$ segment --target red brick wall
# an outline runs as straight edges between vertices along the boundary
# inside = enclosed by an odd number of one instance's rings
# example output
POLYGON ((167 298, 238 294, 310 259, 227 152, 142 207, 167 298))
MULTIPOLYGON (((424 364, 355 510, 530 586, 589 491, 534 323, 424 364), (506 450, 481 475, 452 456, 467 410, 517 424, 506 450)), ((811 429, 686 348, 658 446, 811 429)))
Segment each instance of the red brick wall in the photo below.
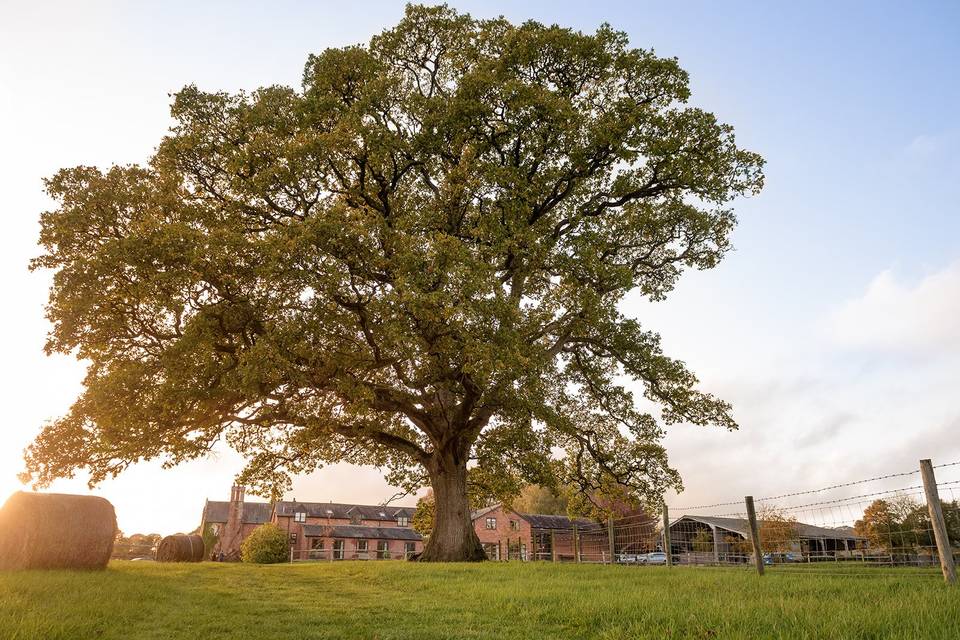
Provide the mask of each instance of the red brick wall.
MULTIPOLYGON (((310 555, 308 551, 311 547, 311 538, 304 537, 303 524, 318 525, 348 525, 352 524, 349 519, 320 518, 307 518, 305 523, 295 523, 293 516, 275 516, 273 522, 283 530, 296 535, 296 540, 291 546, 295 553, 295 558, 306 558, 310 555)), ((405 554, 404 541, 388 540, 388 548, 391 558, 403 558, 405 554)), ((357 559, 358 552, 356 544, 358 539, 344 538, 344 559, 357 559)), ((372 537, 368 539, 368 559, 377 559, 377 539, 372 537)), ((326 552, 317 555, 324 558, 329 558, 328 553, 333 544, 333 538, 323 538, 326 552)), ((373 521, 362 521, 364 526, 391 526, 389 522, 373 521)), ((415 541, 415 552, 422 552, 423 545, 422 541, 415 541)), ((396 527, 395 520, 392 526, 396 527)))
MULTIPOLYGON (((362 540, 349 538, 351 539, 337 539, 343 541, 342 559, 339 554, 335 559, 355 560, 402 559, 406 557, 405 541, 393 540, 386 541, 388 553, 384 554, 378 550, 378 539, 367 539, 367 548, 366 552, 358 550, 358 544, 362 540)), ((313 559, 330 560, 335 538, 323 537, 325 538, 311 538, 296 557, 306 559, 313 559), (310 545, 315 539, 323 542, 323 550, 311 552, 307 549, 312 549, 310 545)), ((422 542, 416 541, 414 545, 414 552, 422 552, 422 542)))
POLYGON ((499 545, 500 559, 506 559, 507 545, 516 546, 518 541, 529 558, 532 552, 531 531, 529 523, 518 515, 499 507, 474 520, 474 527, 481 544, 490 545, 499 545), (496 518, 496 529, 488 529, 486 523, 488 518, 496 518), (515 529, 511 522, 517 523, 515 529))

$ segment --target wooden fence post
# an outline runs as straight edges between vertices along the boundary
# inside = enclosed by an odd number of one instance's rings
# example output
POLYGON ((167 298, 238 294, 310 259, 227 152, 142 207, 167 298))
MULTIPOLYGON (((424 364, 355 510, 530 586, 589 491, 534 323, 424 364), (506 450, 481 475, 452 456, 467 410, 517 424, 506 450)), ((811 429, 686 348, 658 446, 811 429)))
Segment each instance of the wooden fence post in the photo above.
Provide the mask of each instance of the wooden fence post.
POLYGON ((668 567, 673 566, 672 551, 672 547, 670 535, 670 526, 668 510, 666 503, 663 503, 663 527, 664 547, 664 551, 666 555, 666 563, 668 567))
POLYGON ((580 549, 580 544, 577 525, 573 523, 573 540, 575 556, 575 562, 580 564, 581 560, 580 549))
POLYGON ((942 571, 947 584, 956 584, 957 580, 956 571, 952 549, 946 528, 932 463, 930 459, 920 460, 920 467, 928 509, 933 529, 942 571))
POLYGON ((557 556, 555 534, 555 530, 551 530, 550 533, 551 558, 552 562, 557 563, 557 556))
POLYGON ((614 527, 613 520, 612 516, 608 516, 608 537, 609 545, 610 563, 613 564, 615 563, 615 550, 614 527))
POLYGON ((755 509, 753 496, 745 496, 746 509, 749 522, 752 546, 753 547, 755 563, 758 575, 762 576, 764 573, 763 559, 761 549, 761 543, 755 509))

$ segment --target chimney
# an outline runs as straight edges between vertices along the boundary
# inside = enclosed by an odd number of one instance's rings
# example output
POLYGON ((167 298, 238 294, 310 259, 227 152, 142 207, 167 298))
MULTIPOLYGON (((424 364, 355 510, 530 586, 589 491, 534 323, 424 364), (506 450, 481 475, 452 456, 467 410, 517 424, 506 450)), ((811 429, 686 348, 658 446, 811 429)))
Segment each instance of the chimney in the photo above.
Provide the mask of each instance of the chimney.
POLYGON ((245 488, 240 485, 232 485, 227 519, 219 540, 219 550, 223 552, 225 559, 234 560, 239 558, 240 545, 243 539, 243 517, 245 488))

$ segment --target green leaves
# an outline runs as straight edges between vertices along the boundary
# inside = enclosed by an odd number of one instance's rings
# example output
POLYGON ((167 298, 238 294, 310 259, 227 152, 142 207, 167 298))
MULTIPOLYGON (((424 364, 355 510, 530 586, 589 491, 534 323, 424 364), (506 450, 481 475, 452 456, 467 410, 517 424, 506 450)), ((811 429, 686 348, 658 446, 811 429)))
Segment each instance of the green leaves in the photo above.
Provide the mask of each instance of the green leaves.
POLYGON ((705 111, 686 107, 688 77, 675 60, 628 47, 626 36, 605 25, 593 35, 542 24, 476 20, 446 7, 409 6, 403 20, 362 47, 329 49, 307 60, 302 91, 276 86, 234 95, 186 87, 173 99, 174 126, 148 167, 64 169, 47 182, 58 208, 41 216, 43 252, 32 266, 56 271, 47 314, 53 323, 47 350, 76 354, 91 363, 85 391, 68 416, 46 427, 27 453, 27 473, 40 485, 85 466, 95 482, 142 458, 162 457, 171 463, 202 455, 222 437, 251 459, 243 478, 264 494, 281 492, 289 475, 341 460, 376 464, 409 488, 421 483, 436 460, 475 461, 471 476, 506 494, 527 482, 575 484, 588 492, 613 485, 649 500, 679 480, 658 443, 664 424, 681 421, 735 428, 729 405, 697 390, 694 374, 661 352, 658 337, 616 311, 618 302, 633 289, 654 300, 667 296, 685 268, 712 269, 731 247, 732 199, 761 189, 763 160, 737 147, 732 129, 705 111), (659 411, 639 411, 625 379, 636 381, 659 411))

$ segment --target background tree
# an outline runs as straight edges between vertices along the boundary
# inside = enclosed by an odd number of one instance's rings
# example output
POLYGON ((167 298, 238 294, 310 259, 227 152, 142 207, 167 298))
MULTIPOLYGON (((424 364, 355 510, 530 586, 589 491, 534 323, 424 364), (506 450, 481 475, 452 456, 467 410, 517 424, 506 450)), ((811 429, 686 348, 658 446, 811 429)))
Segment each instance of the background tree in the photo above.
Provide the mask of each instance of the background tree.
POLYGON ((402 488, 432 485, 436 502, 435 524, 423 560, 480 560, 484 555, 470 521, 466 468, 472 460, 478 476, 505 482, 573 485, 586 495, 611 482, 652 503, 681 482, 660 444, 664 425, 679 422, 735 428, 729 404, 696 389, 697 379, 683 364, 662 354, 659 336, 617 310, 627 292, 663 300, 685 268, 712 269, 730 248, 733 198, 760 190, 762 159, 736 146, 732 128, 702 109, 686 106, 689 79, 677 62, 628 45, 627 36, 604 25, 591 35, 554 26, 472 18, 445 7, 409 6, 401 23, 359 46, 328 50, 307 60, 302 90, 279 86, 230 95, 185 87, 173 100, 174 125, 147 166, 63 169, 46 183, 58 207, 41 215, 41 253, 32 267, 53 269, 47 352, 74 353, 89 363, 83 392, 67 415, 46 426, 26 453, 26 477, 41 485, 85 467, 94 484, 140 460, 161 457, 168 466, 206 454, 222 438, 250 460, 239 480, 275 497, 289 486, 289 477, 337 460, 379 466, 402 488), (640 407, 624 380, 635 382, 649 403, 640 407))
MULTIPOLYGON (((866 538, 871 548, 903 553, 919 551, 930 551, 935 545, 929 514, 928 507, 907 495, 898 495, 885 499, 877 499, 865 509, 863 517, 855 523, 855 534, 866 538)), ((960 538, 960 510, 955 502, 949 503, 941 502, 948 529, 948 536, 955 545, 960 538)))
POLYGON ((435 503, 432 491, 429 491, 428 494, 418 500, 414 514, 411 520, 411 524, 412 528, 424 537, 428 538, 432 532, 435 515, 435 503))
POLYGON ((854 523, 854 533, 866 539, 871 549, 888 549, 892 546, 891 541, 891 535, 897 526, 896 520, 890 505, 886 500, 877 499, 865 508, 863 516, 854 523))
MULTIPOLYGON (((761 543, 761 547, 764 552, 785 552, 793 550, 799 542, 799 534, 797 519, 776 506, 763 506, 758 514, 758 531, 761 543)), ((751 545, 750 553, 752 553, 752 543, 747 543, 751 545)))
POLYGON ((550 488, 534 484, 528 484, 521 490, 520 495, 511 501, 507 507, 518 513, 557 515, 568 515, 569 500, 565 496, 559 495, 550 488))
POLYGON ((116 535, 113 553, 111 557, 115 559, 131 559, 141 557, 153 558, 158 544, 163 537, 159 534, 141 534, 137 533, 126 536, 119 530, 116 535))
MULTIPOLYGON (((620 518, 630 515, 649 515, 645 512, 643 499, 628 485, 621 484, 615 477, 602 476, 596 485, 585 489, 577 484, 567 484, 562 489, 562 493, 567 501, 567 513, 573 516, 589 518, 598 521, 606 521, 608 517, 620 518)), ((655 502, 651 512, 658 512, 659 502, 655 502)))

